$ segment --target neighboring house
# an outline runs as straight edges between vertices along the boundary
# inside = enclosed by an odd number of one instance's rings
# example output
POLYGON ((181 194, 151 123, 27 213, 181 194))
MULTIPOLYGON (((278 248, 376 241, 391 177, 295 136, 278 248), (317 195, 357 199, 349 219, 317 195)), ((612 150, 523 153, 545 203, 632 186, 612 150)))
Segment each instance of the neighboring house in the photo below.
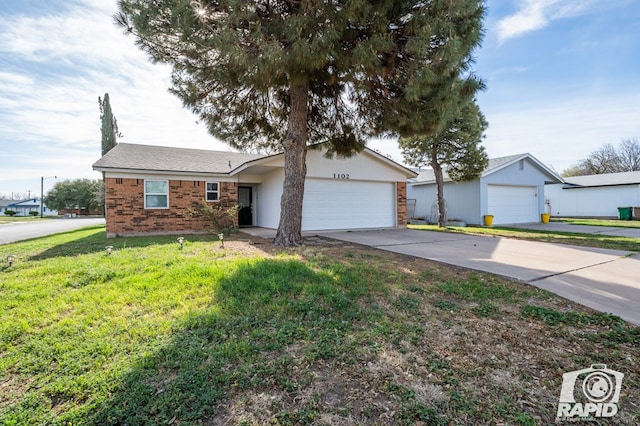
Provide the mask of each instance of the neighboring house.
MULTIPOLYGON (((30 211, 34 211, 40 214, 40 202, 39 198, 32 198, 34 199, 20 200, 0 200, 0 214, 5 215, 6 210, 15 211, 17 216, 28 216, 30 211)), ((43 215, 51 216, 52 215, 57 215, 57 211, 48 209, 45 204, 43 207, 43 215)))
POLYGON ((556 216, 571 217, 618 217, 618 207, 635 207, 640 206, 640 171, 569 177, 565 178, 565 183, 559 184, 547 185, 545 189, 546 196, 551 206, 551 213, 556 216))
MULTIPOLYGON (((278 154, 269 156, 238 153, 119 143, 93 165, 93 169, 104 173, 106 192, 106 223, 108 236, 142 234, 195 233, 205 231, 211 225, 202 219, 190 215, 189 211, 203 201, 214 204, 223 200, 239 207, 239 226, 278 228, 284 175, 284 155, 278 154)), ((414 172, 369 149, 349 158, 325 159, 322 144, 309 148, 307 155, 307 170, 302 217, 303 231, 317 230, 406 227, 406 179, 418 176, 414 172)))
MULTIPOLYGON (((446 203, 446 215, 449 220, 459 220, 471 224, 483 224, 483 215, 494 215, 493 224, 501 224, 541 222, 541 213, 545 213, 545 184, 562 182, 562 178, 530 154, 526 154, 490 159, 488 166, 481 176, 473 181, 457 183, 452 181, 445 173, 444 196, 446 203)), ((432 168, 420 172, 419 176, 408 183, 407 197, 412 204, 415 199, 415 209, 414 218, 420 218, 433 223, 437 222, 437 199, 435 177, 432 168)))

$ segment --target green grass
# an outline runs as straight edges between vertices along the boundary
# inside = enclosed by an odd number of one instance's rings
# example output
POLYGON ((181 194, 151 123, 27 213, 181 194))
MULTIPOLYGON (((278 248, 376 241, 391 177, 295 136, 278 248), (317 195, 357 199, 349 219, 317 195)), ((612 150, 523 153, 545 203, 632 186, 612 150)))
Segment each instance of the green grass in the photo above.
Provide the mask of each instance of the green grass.
POLYGON ((105 239, 103 227, 92 227, 29 241, 0 246, 0 260, 10 253, 18 256, 14 266, 0 265, 0 425, 274 424, 279 425, 310 424, 529 424, 553 422, 562 372, 584 367, 586 362, 603 362, 627 374, 618 424, 634 424, 640 413, 631 402, 640 398, 640 385, 635 374, 640 328, 631 327, 618 318, 581 309, 540 290, 484 273, 460 271, 429 262, 365 248, 330 245, 278 251, 262 240, 250 246, 239 233, 225 241, 225 250, 213 236, 189 236, 182 251, 173 236, 105 239), (106 245, 115 247, 111 255, 105 254, 106 245))
POLYGON ((580 225, 599 226, 608 227, 631 228, 640 228, 640 220, 633 220, 629 221, 625 220, 614 220, 592 219, 570 218, 553 218, 551 222, 560 222, 567 223, 575 225, 580 225))
POLYGON ((9 223, 27 221, 33 221, 41 219, 39 217, 23 216, 10 216, 0 215, 0 225, 9 223))
POLYGON ((587 247, 601 248, 626 251, 632 251, 636 252, 640 251, 640 239, 620 236, 613 236, 597 234, 590 234, 575 232, 563 232, 540 230, 529 230, 520 228, 498 227, 479 227, 475 226, 459 227, 450 227, 440 228, 436 225, 409 225, 409 228, 420 230, 443 232, 450 232, 503 237, 533 241, 566 244, 587 247))
POLYGON ((18 222, 32 222, 44 220, 59 219, 61 216, 44 216, 42 219, 38 216, 32 217, 34 216, 15 216, 11 217, 11 216, 0 215, 0 226, 7 224, 18 222))

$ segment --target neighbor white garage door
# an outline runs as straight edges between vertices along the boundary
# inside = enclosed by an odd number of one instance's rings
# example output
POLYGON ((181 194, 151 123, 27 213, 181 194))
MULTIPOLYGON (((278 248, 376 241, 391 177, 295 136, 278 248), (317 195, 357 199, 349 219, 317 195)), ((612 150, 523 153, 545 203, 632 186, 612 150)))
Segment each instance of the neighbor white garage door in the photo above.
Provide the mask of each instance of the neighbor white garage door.
POLYGON ((488 185, 488 213, 494 216, 493 224, 500 224, 539 222, 538 209, 538 200, 536 196, 537 191, 536 187, 521 186, 488 185))
POLYGON ((388 183, 342 180, 306 179, 302 218, 302 230, 309 230, 350 229, 386 227, 396 227, 395 190, 395 183, 388 183))

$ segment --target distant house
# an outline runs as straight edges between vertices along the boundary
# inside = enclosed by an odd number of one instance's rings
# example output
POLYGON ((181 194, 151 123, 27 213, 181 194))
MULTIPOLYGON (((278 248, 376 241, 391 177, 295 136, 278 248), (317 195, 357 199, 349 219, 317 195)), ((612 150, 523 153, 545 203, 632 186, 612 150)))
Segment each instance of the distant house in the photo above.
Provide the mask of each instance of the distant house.
MULTIPOLYGON (((34 211, 40 213, 40 198, 31 198, 33 199, 19 200, 0 200, 0 214, 5 215, 7 210, 16 212, 16 216, 28 216, 30 211, 34 211)), ((43 208, 43 214, 49 216, 53 215, 57 215, 57 211, 48 209, 45 204, 43 208)))
MULTIPOLYGON (((542 213, 545 213, 545 184, 562 182, 562 178, 530 154, 527 153, 505 157, 490 159, 488 166, 481 176, 473 181, 457 183, 452 181, 445 173, 444 194, 448 220, 460 220, 470 224, 483 224, 483 215, 494 215, 493 224, 502 224, 540 222, 542 213)), ((437 222, 437 199, 435 177, 432 168, 420 172, 417 178, 408 181, 407 196, 410 206, 415 202, 414 218, 420 218, 432 223, 437 222)))
MULTIPOLYGON (((224 201, 239 207, 238 225, 271 228, 278 228, 284 173, 284 154, 270 156, 250 154, 119 143, 93 165, 93 169, 104 173, 106 193, 106 227, 108 236, 143 234, 195 233, 204 231, 211 225, 192 215, 188 212, 204 200, 211 205, 224 201)), ((349 158, 324 158, 326 150, 321 144, 307 152, 307 171, 302 216, 302 227, 304 231, 317 230, 402 227, 407 225, 406 208, 406 180, 418 175, 412 171, 369 149, 349 158)))
POLYGON ((551 207, 552 214, 556 216, 573 217, 618 217, 618 207, 635 207, 640 206, 640 171, 629 172, 604 174, 569 177, 565 178, 565 182, 547 185, 545 191, 551 207))

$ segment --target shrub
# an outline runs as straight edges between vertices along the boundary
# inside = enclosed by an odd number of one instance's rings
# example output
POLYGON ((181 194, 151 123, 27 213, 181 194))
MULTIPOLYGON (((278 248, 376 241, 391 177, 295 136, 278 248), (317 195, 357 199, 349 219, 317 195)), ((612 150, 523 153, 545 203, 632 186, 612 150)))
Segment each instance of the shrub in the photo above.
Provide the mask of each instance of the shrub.
POLYGON ((37 211, 29 211, 28 215, 29 213, 29 215, 34 217, 39 215, 39 212, 37 211))
POLYGON ((229 234, 238 230, 238 206, 232 204, 225 200, 222 200, 213 204, 209 203, 205 200, 202 200, 199 205, 195 205, 189 212, 190 215, 196 217, 201 217, 211 222, 212 226, 211 232, 229 234))
POLYGON ((10 210, 6 210, 4 213, 5 215, 10 216, 14 216, 18 213, 16 211, 10 210))

